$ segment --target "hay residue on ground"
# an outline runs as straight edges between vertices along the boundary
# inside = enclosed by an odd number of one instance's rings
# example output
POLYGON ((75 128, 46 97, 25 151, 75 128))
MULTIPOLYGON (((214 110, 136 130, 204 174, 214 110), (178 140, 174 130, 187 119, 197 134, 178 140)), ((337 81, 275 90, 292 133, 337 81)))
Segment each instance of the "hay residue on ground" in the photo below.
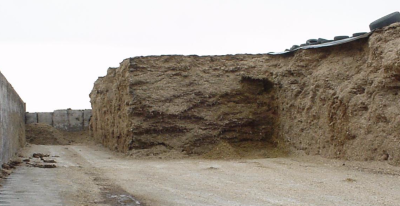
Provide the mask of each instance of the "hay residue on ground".
POLYGON ((89 143, 90 139, 87 131, 70 132, 58 130, 50 125, 41 123, 37 123, 31 124, 26 125, 26 136, 27 142, 31 144, 42 145, 69 145, 75 143, 89 143))
POLYGON ((255 141, 236 142, 230 143, 225 141, 221 141, 220 143, 215 145, 210 151, 202 155, 201 157, 207 159, 248 159, 269 158, 273 158, 287 156, 287 152, 285 149, 274 146, 267 142, 255 141))
POLYGON ((54 129, 51 125, 39 123, 34 123, 36 124, 30 124, 26 125, 26 138, 28 143, 40 145, 67 145, 71 143, 70 141, 66 140, 61 132, 55 128, 54 129))

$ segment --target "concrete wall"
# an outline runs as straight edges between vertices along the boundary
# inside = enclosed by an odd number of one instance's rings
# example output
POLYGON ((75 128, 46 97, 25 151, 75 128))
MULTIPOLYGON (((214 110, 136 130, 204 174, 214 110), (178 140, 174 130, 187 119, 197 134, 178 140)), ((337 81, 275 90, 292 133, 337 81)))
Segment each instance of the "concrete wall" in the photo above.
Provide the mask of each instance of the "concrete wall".
POLYGON ((92 114, 92 110, 86 109, 88 110, 84 110, 83 120, 84 126, 84 128, 89 128, 90 121, 92 114))
POLYGON ((38 123, 38 114, 36 113, 26 113, 25 120, 26 124, 38 123))
POLYGON ((55 110, 53 114, 53 126, 58 129, 65 130, 67 131, 68 129, 69 124, 68 123, 68 114, 67 110, 55 110))
POLYGON ((38 123, 42 123, 46 124, 53 125, 53 113, 51 112, 43 112, 41 113, 37 113, 37 121, 38 123))
POLYGON ((4 163, 9 161, 11 157, 15 155, 15 154, 19 148, 25 146, 25 104, 13 88, 8 82, 0 71, 0 165, 4 163))
POLYGON ((48 124, 58 129, 66 131, 81 131, 87 129, 89 126, 89 121, 93 112, 89 109, 83 110, 74 110, 68 109, 66 110, 56 110, 53 112, 30 113, 26 113, 26 124, 41 123, 48 124))

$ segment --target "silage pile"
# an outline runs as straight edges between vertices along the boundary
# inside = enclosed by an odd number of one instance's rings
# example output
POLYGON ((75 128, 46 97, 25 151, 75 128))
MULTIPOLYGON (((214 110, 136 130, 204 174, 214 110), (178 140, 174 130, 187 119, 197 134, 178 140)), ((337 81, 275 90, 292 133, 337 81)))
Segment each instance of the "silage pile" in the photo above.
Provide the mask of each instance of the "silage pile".
POLYGON ((88 131, 84 131, 70 132, 59 130, 55 128, 50 125, 41 123, 36 123, 32 124, 26 124, 26 138, 27 142, 31 144, 42 145, 66 145, 75 144, 79 143, 90 144, 91 142, 88 131))
POLYGON ((400 24, 395 24, 375 32, 370 38, 332 47, 298 51, 293 54, 279 56, 261 55, 195 56, 155 56, 131 58, 124 60, 119 68, 110 68, 106 76, 98 79, 90 95, 93 111, 91 123, 91 132, 95 139, 111 149, 124 152, 136 149, 147 149, 158 146, 191 154, 206 155, 222 142, 233 144, 253 142, 266 143, 273 148, 278 148, 283 145, 312 154, 318 154, 326 157, 356 160, 387 160, 392 164, 400 164, 400 99, 398 94, 400 90, 400 24))
POLYGON ((50 125, 41 123, 36 123, 32 124, 27 124, 26 127, 26 138, 27 142, 31 144, 44 145, 65 145, 70 144, 70 141, 66 140, 63 135, 62 132, 58 130, 50 125))

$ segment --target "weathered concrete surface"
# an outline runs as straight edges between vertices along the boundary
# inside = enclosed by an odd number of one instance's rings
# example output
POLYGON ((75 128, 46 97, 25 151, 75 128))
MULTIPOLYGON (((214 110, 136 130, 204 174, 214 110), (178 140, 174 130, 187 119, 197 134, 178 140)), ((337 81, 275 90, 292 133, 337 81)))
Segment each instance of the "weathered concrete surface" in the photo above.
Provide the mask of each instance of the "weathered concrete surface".
POLYGON ((84 114, 83 119, 83 125, 85 129, 89 127, 90 120, 92 115, 92 110, 90 109, 86 109, 85 111, 84 109, 83 116, 84 114))
POLYGON ((53 113, 51 112, 40 112, 42 113, 37 113, 38 117, 38 123, 42 123, 46 124, 53 125, 53 113))
POLYGON ((46 160, 55 160, 57 163, 45 163, 39 158, 31 158, 29 164, 24 163, 16 168, 16 170, 2 182, 2 187, 0 187, 0 206, 97 206, 105 206, 124 205, 135 206, 142 205, 129 194, 115 184, 100 170, 89 163, 75 151, 74 147, 68 146, 56 146, 30 145, 20 152, 24 158, 32 157, 33 153, 49 154, 51 156, 43 158, 46 160), (57 165, 54 169, 33 167, 30 165, 57 165))
POLYGON ((81 110, 74 110, 68 109, 66 110, 56 110, 53 112, 26 113, 26 124, 41 123, 51 125, 56 128, 61 130, 68 131, 83 131, 89 127, 89 122, 92 113, 91 109, 81 110))
POLYGON ((27 113, 26 112, 25 117, 26 124, 31 124, 38 123, 38 113, 27 113))
POLYGON ((25 136, 25 104, 13 88, 8 82, 0 71, 0 165, 3 163, 8 161, 16 153, 19 148, 24 146, 26 141, 25 136))
POLYGON ((67 110, 68 114, 68 123, 69 123, 68 127, 68 131, 79 131, 83 129, 83 120, 84 114, 82 110, 67 110))
POLYGON ((23 167, 18 167, 16 171, 7 179, 6 183, 0 190, 0 206, 27 206, 25 205, 34 206, 63 206, 59 193, 61 193, 59 184, 57 184, 57 178, 54 172, 48 169, 35 168, 31 167, 21 166, 23 167))
POLYGON ((53 114, 53 126, 58 129, 64 130, 68 130, 69 126, 68 118, 68 114, 67 110, 55 110, 53 114))

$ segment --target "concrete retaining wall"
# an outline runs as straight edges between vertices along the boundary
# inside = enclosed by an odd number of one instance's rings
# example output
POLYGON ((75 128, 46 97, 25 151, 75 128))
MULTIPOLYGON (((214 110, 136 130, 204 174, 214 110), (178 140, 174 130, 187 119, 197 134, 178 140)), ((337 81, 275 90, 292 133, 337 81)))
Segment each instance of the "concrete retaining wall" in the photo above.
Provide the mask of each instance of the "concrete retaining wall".
POLYGON ((31 113, 26 113, 26 124, 41 123, 48 124, 58 129, 66 131, 81 131, 87 129, 89 126, 89 122, 92 112, 90 109, 82 110, 74 110, 69 109, 65 110, 56 110, 53 112, 31 113))
POLYGON ((9 161, 11 157, 15 155, 19 148, 24 146, 26 141, 25 136, 25 104, 13 88, 8 82, 0 71, 0 165, 9 161))
POLYGON ((38 123, 42 123, 46 124, 53 125, 53 113, 51 112, 44 112, 42 113, 37 113, 37 121, 38 123))
POLYGON ((38 114, 36 113, 26 113, 25 119, 25 123, 28 124, 37 123, 38 121, 38 114))

